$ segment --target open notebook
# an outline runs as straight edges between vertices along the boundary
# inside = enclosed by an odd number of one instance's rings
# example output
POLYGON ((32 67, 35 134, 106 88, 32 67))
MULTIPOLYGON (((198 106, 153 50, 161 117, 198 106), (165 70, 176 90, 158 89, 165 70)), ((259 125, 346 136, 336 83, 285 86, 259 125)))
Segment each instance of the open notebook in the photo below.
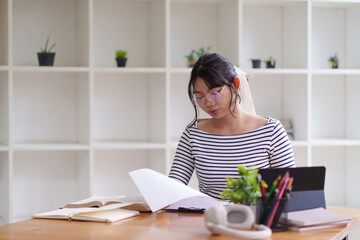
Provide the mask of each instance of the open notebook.
POLYGON ((78 220, 85 221, 108 222, 113 222, 121 220, 139 215, 139 211, 120 209, 125 204, 112 204, 99 208, 93 208, 89 207, 81 208, 64 208, 56 210, 46 212, 33 215, 33 218, 56 219, 78 220))

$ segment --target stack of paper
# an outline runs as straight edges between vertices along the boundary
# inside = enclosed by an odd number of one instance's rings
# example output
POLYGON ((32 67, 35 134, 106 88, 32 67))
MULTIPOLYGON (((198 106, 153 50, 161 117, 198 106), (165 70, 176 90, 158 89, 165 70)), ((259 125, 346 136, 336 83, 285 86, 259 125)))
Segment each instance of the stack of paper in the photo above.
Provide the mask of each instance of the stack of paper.
POLYGON ((329 228, 343 226, 351 221, 351 216, 337 213, 329 211, 323 208, 316 208, 312 209, 298 211, 290 212, 287 215, 287 221, 290 230, 299 231, 309 231, 329 228))

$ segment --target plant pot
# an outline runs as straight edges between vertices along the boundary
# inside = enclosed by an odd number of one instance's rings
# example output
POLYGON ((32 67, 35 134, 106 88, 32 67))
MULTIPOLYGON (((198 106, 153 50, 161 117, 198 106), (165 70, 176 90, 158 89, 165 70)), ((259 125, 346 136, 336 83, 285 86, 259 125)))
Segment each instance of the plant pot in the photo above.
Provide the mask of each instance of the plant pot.
POLYGON ((194 67, 194 66, 196 62, 196 60, 188 60, 187 64, 189 68, 190 67, 194 67))
POLYGON ((271 64, 271 61, 265 61, 266 63, 266 68, 275 68, 276 62, 275 60, 273 64, 271 64))
POLYGON ((127 58, 115 58, 117 63, 117 66, 120 67, 125 67, 126 65, 127 58))
POLYGON ((252 67, 255 68, 260 68, 261 64, 261 60, 259 59, 251 59, 252 63, 252 67))
POLYGON ((55 53, 51 52, 49 53, 37 53, 38 56, 39 66, 52 66, 54 65, 54 61, 55 53))
POLYGON ((331 62, 331 66, 333 69, 337 69, 338 67, 338 62, 331 62))

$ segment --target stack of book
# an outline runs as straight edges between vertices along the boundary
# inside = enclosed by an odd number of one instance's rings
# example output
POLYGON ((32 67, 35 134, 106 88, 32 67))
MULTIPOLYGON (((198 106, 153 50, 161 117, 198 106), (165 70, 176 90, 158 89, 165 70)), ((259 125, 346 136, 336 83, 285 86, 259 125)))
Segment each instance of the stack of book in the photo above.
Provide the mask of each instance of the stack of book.
POLYGON ((330 228, 343 226, 348 224, 351 220, 351 216, 337 213, 329 211, 323 208, 316 208, 312 209, 298 211, 290 212, 287 213, 287 219, 288 229, 301 232, 308 231, 318 230, 330 228))

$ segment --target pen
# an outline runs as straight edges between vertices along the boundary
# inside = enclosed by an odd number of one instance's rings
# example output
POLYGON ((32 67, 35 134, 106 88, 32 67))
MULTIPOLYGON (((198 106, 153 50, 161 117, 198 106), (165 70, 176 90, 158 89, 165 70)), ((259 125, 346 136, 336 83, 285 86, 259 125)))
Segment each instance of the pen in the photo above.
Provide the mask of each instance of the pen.
POLYGON ((289 178, 287 176, 287 178, 282 185, 279 193, 276 199, 275 203, 273 207, 269 212, 268 217, 265 222, 264 224, 268 226, 269 227, 271 227, 273 220, 279 205, 281 199, 285 190, 289 182, 289 178))
POLYGON ((287 171, 282 178, 280 182, 277 187, 277 188, 279 192, 282 185, 286 178, 287 180, 289 177, 289 171, 287 171))
POLYGON ((281 175, 280 175, 274 180, 268 195, 267 198, 266 202, 265 202, 263 210, 261 214, 260 221, 260 223, 264 223, 262 222, 266 219, 264 219, 266 215, 266 213, 268 206, 270 203, 278 183, 281 178, 281 175))
POLYGON ((269 192, 267 201, 269 202, 273 195, 275 191, 276 188, 277 190, 277 187, 278 183, 281 178, 281 175, 279 175, 273 182, 273 183, 269 192))
POLYGON ((203 212, 207 209, 201 208, 191 208, 179 207, 178 210, 178 212, 191 213, 205 213, 203 212))
POLYGON ((260 184, 262 196, 264 202, 265 204, 266 198, 266 189, 264 180, 262 180, 260 184))
POLYGON ((288 186, 286 188, 285 193, 286 197, 289 197, 289 195, 292 189, 292 184, 294 179, 292 178, 294 177, 290 177, 289 180, 288 186))

